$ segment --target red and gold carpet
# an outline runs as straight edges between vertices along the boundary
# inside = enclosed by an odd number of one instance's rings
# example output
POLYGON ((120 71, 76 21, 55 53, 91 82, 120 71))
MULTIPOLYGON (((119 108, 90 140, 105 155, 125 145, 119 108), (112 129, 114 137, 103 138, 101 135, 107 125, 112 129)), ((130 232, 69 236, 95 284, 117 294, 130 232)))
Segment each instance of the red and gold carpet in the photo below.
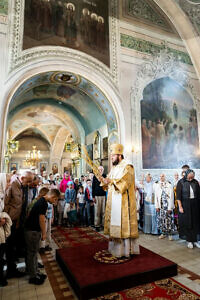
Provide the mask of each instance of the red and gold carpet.
MULTIPOLYGON (((199 300, 200 296, 195 293, 171 278, 167 278, 169 279, 160 280, 150 283, 127 289, 109 294, 96 298, 97 299, 112 299, 116 300, 121 299, 125 300, 132 299, 137 299, 135 300, 144 299, 154 299, 158 300, 165 299, 173 299, 178 300, 189 299, 199 300)), ((89 228, 56 228, 52 235, 55 241, 59 248, 71 248, 72 252, 77 246, 79 249, 80 245, 91 245, 98 241, 104 242, 105 238, 89 228)), ((74 299, 74 297, 70 287, 58 266, 54 267, 56 263, 53 257, 46 258, 46 255, 43 255, 43 261, 47 270, 48 276, 53 288, 56 299, 74 299), (56 276, 54 276, 55 270, 56 267, 56 276)), ((179 268, 179 272, 182 274, 186 274, 190 276, 191 280, 199 280, 199 276, 183 268, 179 268)))

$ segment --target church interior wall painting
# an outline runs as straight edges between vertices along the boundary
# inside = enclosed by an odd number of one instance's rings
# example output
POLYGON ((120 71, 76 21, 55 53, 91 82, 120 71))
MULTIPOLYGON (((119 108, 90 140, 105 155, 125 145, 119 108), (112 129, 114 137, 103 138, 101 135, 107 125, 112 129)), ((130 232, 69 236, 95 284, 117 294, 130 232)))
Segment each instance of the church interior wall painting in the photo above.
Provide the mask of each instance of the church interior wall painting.
POLYGON ((18 170, 18 163, 11 163, 10 166, 10 171, 13 171, 18 170))
POLYGON ((99 132, 97 130, 94 135, 93 150, 93 159, 96 160, 100 160, 101 156, 101 137, 99 132))
POLYGON ((90 144, 86 146, 87 151, 89 156, 92 161, 93 159, 93 144, 90 144))
POLYGON ((53 163, 52 167, 52 171, 54 175, 55 174, 58 173, 58 164, 57 163, 53 163))
POLYGON ((199 138, 198 129, 197 115, 193 100, 188 92, 180 85, 175 81, 167 77, 156 80, 147 85, 143 92, 143 98, 141 102, 141 123, 142 145, 142 153, 143 169, 175 169, 179 168, 184 164, 190 165, 190 167, 195 169, 200 168, 199 138))
POLYGON ((47 171, 47 164, 48 166, 47 162, 41 162, 39 165, 40 171, 41 173, 45 171, 47 171))
POLYGON ((103 140, 103 159, 108 159, 108 137, 104 137, 106 138, 103 138, 102 142, 103 140))
POLYGON ((91 0, 73 0, 69 1, 63 0, 52 0, 48 1, 44 0, 25 0, 24 36, 23 43, 23 49, 27 49, 33 47, 49 45, 66 47, 75 49, 86 53, 98 59, 108 66, 110 65, 109 48, 109 7, 108 0, 91 0))

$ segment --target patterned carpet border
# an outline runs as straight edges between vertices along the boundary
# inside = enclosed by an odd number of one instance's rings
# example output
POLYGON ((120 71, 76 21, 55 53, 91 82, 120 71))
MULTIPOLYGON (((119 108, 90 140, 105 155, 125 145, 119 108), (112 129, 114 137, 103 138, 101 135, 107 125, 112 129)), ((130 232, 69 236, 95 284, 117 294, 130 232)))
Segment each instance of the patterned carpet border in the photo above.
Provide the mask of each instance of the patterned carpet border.
MULTIPOLYGON (((101 297, 98 297, 97 300, 166 300, 200 300, 200 295, 191 290, 172 278, 169 278, 164 280, 158 281, 118 292, 109 294, 101 297)), ((102 235, 96 232, 90 228, 55 228, 52 233, 52 237, 59 248, 71 247, 75 247, 82 244, 89 244, 95 241, 100 239, 105 240, 106 238, 102 235), (66 240, 66 235, 69 240, 66 240), (83 240, 80 242, 80 238, 83 240)), ((71 288, 64 275, 57 264, 54 258, 49 255, 47 260, 46 254, 42 256, 43 262, 47 271, 48 276, 55 295, 56 299, 60 300, 63 299, 72 300, 76 299, 71 290, 71 288), (52 270, 50 263, 54 266, 54 270, 52 270)), ((189 274, 191 281, 200 279, 200 276, 186 269, 179 266, 178 270, 180 274, 189 274)))

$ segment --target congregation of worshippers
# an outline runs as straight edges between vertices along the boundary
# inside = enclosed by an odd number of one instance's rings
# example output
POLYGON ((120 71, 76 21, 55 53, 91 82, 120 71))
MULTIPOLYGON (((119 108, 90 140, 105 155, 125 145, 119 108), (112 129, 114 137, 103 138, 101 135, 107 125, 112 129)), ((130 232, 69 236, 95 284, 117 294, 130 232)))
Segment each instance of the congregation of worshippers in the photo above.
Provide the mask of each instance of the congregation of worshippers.
MULTIPOLYGON (((107 195, 96 176, 92 172, 75 179, 68 171, 63 174, 49 174, 45 171, 38 175, 30 171, 18 175, 16 170, 10 174, 0 173, 0 286, 8 285, 8 280, 13 277, 20 277, 29 274, 29 283, 39 285, 45 283, 46 275, 38 270, 44 266, 38 262, 38 253, 42 254, 52 250, 51 232, 52 226, 61 226, 69 229, 76 226, 83 227, 90 226, 95 230, 103 233, 105 209, 107 195), (22 257, 25 261, 25 272, 21 272, 17 267, 17 263, 22 257)), ((200 188, 199 183, 195 176, 195 172, 187 165, 183 165, 181 174, 174 173, 174 182, 170 182, 164 173, 160 174, 160 178, 156 180, 149 173, 142 175, 140 180, 135 180, 135 195, 137 210, 138 229, 145 234, 157 235, 159 240, 166 238, 172 241, 178 238, 184 240, 188 248, 200 247, 200 229, 199 210, 200 188)), ((103 166, 99 166, 99 173, 106 178, 103 166)))

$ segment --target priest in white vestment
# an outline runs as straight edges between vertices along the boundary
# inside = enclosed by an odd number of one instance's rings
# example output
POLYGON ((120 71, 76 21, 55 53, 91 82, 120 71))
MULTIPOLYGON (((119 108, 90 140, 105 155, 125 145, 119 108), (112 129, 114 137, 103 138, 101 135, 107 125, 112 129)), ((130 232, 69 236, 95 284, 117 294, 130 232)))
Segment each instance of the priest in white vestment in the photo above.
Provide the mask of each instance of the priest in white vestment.
POLYGON ((112 169, 106 178, 101 178, 103 188, 108 190, 108 196, 106 206, 104 233, 109 236, 109 245, 108 250, 114 257, 128 257, 133 254, 138 254, 140 253, 138 241, 138 234, 137 213, 135 192, 135 188, 134 167, 123 158, 123 146, 119 144, 114 144, 110 146, 111 153, 112 169))

